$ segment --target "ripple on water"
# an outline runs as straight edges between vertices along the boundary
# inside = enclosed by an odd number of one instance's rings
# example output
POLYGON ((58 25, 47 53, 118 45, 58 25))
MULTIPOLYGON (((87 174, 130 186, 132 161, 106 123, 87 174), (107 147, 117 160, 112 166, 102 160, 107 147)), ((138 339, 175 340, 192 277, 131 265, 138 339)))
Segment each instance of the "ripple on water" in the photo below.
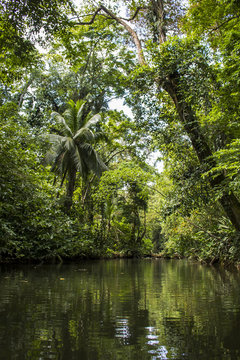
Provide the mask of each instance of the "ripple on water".
POLYGON ((56 359, 69 360, 151 360, 157 359, 196 360, 225 360, 240 359, 240 275, 201 266, 193 266, 185 262, 145 261, 126 261, 91 262, 72 266, 65 265, 60 268, 43 266, 37 270, 27 268, 4 275, 0 280, 0 358, 21 360, 27 358, 34 360, 56 359))

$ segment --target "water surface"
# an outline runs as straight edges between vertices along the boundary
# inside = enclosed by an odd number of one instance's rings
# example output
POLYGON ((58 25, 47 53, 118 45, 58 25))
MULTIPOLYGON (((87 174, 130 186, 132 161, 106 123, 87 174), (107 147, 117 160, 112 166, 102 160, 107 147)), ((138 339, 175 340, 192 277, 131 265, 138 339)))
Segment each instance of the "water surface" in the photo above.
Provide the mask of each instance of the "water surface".
POLYGON ((149 260, 122 260, 78 262, 77 264, 57 265, 0 267, 0 360, 44 359, 89 360, 166 359, 203 360, 240 359, 240 273, 200 265, 185 261, 149 260))

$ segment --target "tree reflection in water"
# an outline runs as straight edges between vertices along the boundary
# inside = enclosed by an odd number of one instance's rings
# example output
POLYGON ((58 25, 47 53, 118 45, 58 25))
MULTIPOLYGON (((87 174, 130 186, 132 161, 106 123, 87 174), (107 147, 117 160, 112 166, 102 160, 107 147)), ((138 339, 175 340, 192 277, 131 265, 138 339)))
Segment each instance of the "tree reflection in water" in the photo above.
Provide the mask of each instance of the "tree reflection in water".
POLYGON ((144 260, 116 260, 112 261, 95 261, 69 265, 55 266, 45 265, 36 269, 30 266, 12 267, 2 267, 0 275, 0 359, 68 359, 95 359, 122 359, 144 360, 153 359, 212 359, 236 359, 240 357, 240 345, 238 337, 240 330, 240 275, 235 272, 203 266, 182 261, 144 260))

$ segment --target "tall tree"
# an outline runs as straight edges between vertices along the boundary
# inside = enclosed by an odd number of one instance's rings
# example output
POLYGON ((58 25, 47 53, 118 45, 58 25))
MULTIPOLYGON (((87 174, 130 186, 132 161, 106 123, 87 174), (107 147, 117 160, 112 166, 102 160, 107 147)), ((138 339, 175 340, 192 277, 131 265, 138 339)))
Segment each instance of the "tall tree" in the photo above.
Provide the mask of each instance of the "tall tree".
MULTIPOLYGON (((170 35, 178 32, 177 22, 171 23, 170 13, 175 14, 175 19, 179 19, 181 9, 180 2, 167 1, 161 0, 152 0, 144 2, 138 2, 139 7, 135 5, 135 14, 129 19, 124 19, 102 4, 95 11, 93 16, 86 22, 81 22, 78 24, 92 24, 98 15, 103 15, 113 19, 124 27, 131 37, 136 47, 138 60, 143 72, 150 58, 149 67, 153 60, 156 62, 151 75, 158 91, 165 90, 170 97, 174 105, 180 121, 185 131, 189 138, 198 158, 199 162, 209 170, 216 165, 208 138, 201 128, 199 119, 194 102, 186 94, 185 79, 192 75, 190 69, 196 67, 196 58, 192 58, 192 62, 185 72, 181 71, 181 59, 178 58, 179 52, 179 47, 184 50, 185 39, 179 37, 177 42, 171 39, 170 35), (152 53, 155 57, 145 57, 143 45, 137 32, 145 21, 147 35, 145 39, 149 47, 149 34, 152 39, 151 46, 155 49, 152 53), (128 20, 138 20, 138 26, 130 26, 128 20)), ((230 191, 224 190, 225 175, 222 171, 217 176, 209 178, 209 183, 213 189, 222 187, 223 191, 219 197, 219 201, 228 217, 236 229, 240 231, 240 203, 236 196, 230 191)), ((185 59, 188 54, 183 52, 185 59)), ((131 2, 130 7, 134 4, 131 2)))

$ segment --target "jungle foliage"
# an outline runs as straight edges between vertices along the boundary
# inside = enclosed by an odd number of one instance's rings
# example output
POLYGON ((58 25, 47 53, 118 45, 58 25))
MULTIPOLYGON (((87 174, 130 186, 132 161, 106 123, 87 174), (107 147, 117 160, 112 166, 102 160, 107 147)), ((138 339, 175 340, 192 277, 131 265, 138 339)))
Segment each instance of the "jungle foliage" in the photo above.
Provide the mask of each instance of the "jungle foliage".
POLYGON ((172 257, 189 257, 211 262, 237 263, 240 259, 240 193, 239 180, 240 121, 239 64, 240 8, 237 1, 191 0, 186 8, 185 2, 168 0, 149 0, 129 1, 127 5, 119 0, 109 2, 81 1, 79 5, 68 1, 8 1, 0 3, 0 41, 2 52, 0 63, 0 248, 0 261, 21 260, 45 261, 51 259, 128 255, 139 256, 155 253, 172 257), (111 105, 114 98, 121 99, 131 110, 131 117, 111 105), (155 166, 150 157, 158 158, 155 166))

